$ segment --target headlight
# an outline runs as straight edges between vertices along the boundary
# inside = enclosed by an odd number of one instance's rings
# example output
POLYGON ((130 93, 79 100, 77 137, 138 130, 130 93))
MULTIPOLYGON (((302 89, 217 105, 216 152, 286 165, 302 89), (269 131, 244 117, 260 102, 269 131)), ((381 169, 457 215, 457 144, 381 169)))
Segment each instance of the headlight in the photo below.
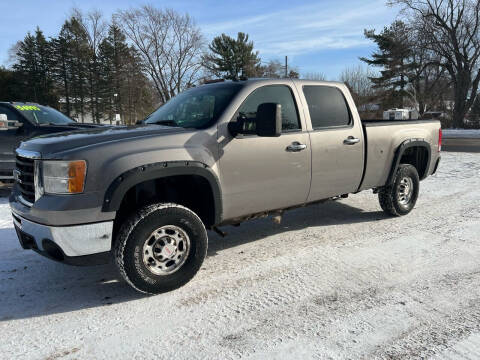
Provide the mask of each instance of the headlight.
POLYGON ((84 190, 84 186, 86 174, 86 162, 83 160, 76 160, 74 161, 41 161, 41 167, 43 190, 45 193, 56 194, 69 194, 82 193, 84 190))

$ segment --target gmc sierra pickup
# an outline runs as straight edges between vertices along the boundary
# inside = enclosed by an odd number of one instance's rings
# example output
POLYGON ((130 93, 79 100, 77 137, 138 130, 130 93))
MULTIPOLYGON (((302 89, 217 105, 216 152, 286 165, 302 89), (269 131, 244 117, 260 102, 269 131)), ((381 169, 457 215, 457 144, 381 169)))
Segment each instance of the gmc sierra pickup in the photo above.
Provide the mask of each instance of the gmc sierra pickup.
POLYGON ((38 137, 22 143, 16 151, 15 185, 10 200, 14 223, 21 245, 54 259, 73 264, 98 263, 113 257, 124 279, 137 290, 146 293, 158 293, 174 289, 188 282, 200 268, 207 251, 207 228, 222 232, 216 227, 229 224, 236 225, 246 220, 271 214, 278 218, 285 210, 369 189, 378 192, 381 209, 393 216, 407 215, 413 208, 419 194, 419 181, 434 173, 440 161, 441 129, 439 121, 361 121, 351 95, 345 85, 337 83, 284 79, 272 80, 265 79, 213 83, 192 88, 178 95, 151 114, 139 126, 84 130, 38 137))

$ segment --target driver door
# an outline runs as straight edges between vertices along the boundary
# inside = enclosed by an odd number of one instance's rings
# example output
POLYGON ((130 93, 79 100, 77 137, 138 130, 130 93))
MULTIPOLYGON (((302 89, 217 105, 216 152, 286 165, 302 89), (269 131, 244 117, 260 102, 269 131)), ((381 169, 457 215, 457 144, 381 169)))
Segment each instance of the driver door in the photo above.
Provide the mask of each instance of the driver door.
POLYGON ((282 108, 282 134, 278 137, 262 137, 255 135, 239 135, 226 143, 220 151, 221 155, 219 162, 224 208, 224 218, 229 219, 270 210, 280 209, 304 203, 307 198, 310 186, 311 168, 311 153, 308 133, 302 131, 301 123, 292 89, 286 85, 270 85, 255 89, 245 100, 234 116, 250 120, 255 118, 258 106, 263 103, 280 103, 282 108))

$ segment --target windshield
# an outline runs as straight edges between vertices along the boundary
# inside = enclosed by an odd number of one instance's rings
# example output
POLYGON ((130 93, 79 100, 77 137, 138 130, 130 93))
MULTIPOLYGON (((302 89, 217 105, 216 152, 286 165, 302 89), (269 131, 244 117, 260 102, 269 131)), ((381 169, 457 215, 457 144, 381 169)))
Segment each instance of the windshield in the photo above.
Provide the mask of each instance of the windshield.
POLYGON ((60 112, 52 108, 44 106, 38 105, 17 105, 19 104, 13 106, 19 111, 30 121, 38 125, 64 125, 68 124, 75 123, 73 120, 64 115, 60 112))
POLYGON ((208 127, 215 123, 233 98, 243 86, 241 83, 221 83, 217 84, 204 85, 199 87, 190 89, 176 96, 159 108, 145 119, 145 123, 150 124, 160 124, 170 126, 177 126, 187 128, 194 128, 198 129, 208 127))

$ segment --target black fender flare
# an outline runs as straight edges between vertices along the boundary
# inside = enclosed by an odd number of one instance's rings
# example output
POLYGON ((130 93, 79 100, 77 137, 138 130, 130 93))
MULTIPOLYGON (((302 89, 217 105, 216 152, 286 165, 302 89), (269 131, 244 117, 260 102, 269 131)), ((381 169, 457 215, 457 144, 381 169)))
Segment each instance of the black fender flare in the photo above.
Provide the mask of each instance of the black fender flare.
POLYGON ((427 167, 424 175, 419 179, 422 180, 427 176, 430 167, 431 157, 431 147, 429 143, 423 139, 418 139, 414 138, 406 140, 399 145, 395 153, 393 160, 391 169, 385 185, 391 185, 393 181, 396 172, 400 163, 400 161, 406 149, 413 147, 420 147, 425 148, 428 154, 427 167))
POLYGON ((195 161, 175 161, 171 162, 160 162, 139 166, 125 172, 115 178, 108 187, 103 200, 102 211, 107 212, 117 211, 120 207, 122 201, 127 191, 136 185, 149 180, 179 175, 197 175, 206 179, 210 185, 214 198, 215 212, 215 223, 220 223, 222 219, 222 213, 223 209, 222 202, 221 189, 218 178, 214 172, 205 164, 195 161))

